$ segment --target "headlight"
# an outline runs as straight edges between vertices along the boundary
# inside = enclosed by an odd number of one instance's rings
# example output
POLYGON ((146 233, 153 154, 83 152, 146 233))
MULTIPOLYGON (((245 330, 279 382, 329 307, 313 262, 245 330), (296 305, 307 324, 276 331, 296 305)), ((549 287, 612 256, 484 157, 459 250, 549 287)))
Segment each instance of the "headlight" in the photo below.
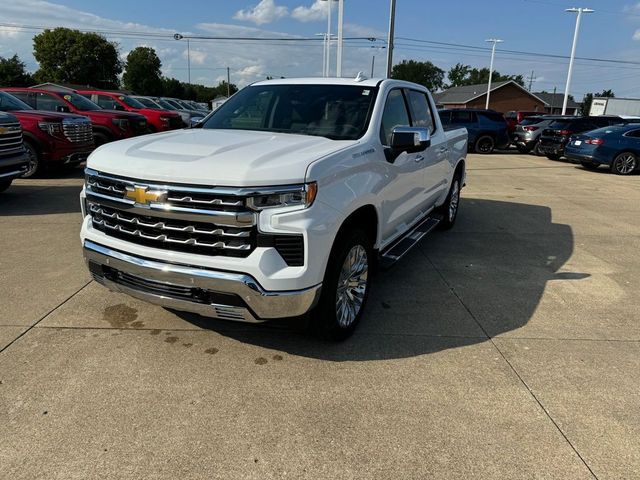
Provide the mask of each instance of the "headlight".
POLYGON ((287 187, 276 187, 272 190, 266 189, 253 195, 247 199, 247 205, 251 208, 258 211, 270 208, 277 208, 299 206, 309 208, 313 203, 317 194, 317 182, 287 187))
POLYGON ((164 126, 169 126, 170 124, 170 117, 164 116, 160 116, 159 118, 161 122, 162 122, 164 126))
POLYGON ((129 126, 129 122, 128 119, 117 118, 113 118, 115 119, 112 119, 113 124, 117 126, 122 130, 124 131, 128 130, 129 126))
POLYGON ((38 127, 45 132, 52 136, 60 136, 62 133, 62 124, 59 122, 38 122, 38 127))

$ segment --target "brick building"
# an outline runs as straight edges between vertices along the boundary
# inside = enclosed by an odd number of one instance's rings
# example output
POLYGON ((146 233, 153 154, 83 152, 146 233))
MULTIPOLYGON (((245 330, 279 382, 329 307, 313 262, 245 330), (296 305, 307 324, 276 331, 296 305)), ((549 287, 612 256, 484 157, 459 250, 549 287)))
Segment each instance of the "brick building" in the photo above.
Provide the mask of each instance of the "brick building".
MULTIPOLYGON (((489 108, 502 113, 510 111, 538 111, 543 115, 545 112, 546 102, 519 85, 514 80, 505 81, 492 83, 489 108)), ((439 108, 485 108, 486 102, 487 84, 476 84, 450 88, 433 96, 439 108)))

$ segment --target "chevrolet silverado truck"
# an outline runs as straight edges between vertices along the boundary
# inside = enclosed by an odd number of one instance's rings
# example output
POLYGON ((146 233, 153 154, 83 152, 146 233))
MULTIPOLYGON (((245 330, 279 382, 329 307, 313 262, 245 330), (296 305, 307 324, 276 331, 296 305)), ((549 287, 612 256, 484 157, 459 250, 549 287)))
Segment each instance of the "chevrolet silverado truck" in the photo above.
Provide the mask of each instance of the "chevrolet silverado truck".
POLYGON ((240 90, 197 127, 125 140, 99 147, 89 156, 81 199, 83 217, 81 236, 85 260, 94 279, 109 288, 172 309, 235 321, 257 322, 284 317, 303 318, 316 333, 332 339, 346 339, 360 321, 369 292, 374 266, 394 264, 436 225, 450 229, 457 217, 461 187, 465 184, 466 129, 444 130, 430 93, 420 85, 397 80, 355 79, 284 79, 259 82, 240 90))
POLYGON ((20 177, 28 170, 29 158, 24 148, 21 125, 16 117, 8 113, 0 112, 0 192, 7 190, 14 179, 20 177))

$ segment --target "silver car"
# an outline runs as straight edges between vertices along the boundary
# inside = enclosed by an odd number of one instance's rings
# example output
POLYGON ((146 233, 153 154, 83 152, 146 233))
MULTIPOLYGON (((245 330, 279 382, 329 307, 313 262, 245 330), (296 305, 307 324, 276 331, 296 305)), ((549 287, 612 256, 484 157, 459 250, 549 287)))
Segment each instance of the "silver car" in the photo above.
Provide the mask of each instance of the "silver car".
POLYGON ((545 115, 543 116, 533 116, 524 118, 515 128, 512 138, 512 142, 516 147, 520 153, 533 153, 537 155, 543 155, 538 150, 539 138, 543 130, 554 120, 563 117, 555 115, 545 115))

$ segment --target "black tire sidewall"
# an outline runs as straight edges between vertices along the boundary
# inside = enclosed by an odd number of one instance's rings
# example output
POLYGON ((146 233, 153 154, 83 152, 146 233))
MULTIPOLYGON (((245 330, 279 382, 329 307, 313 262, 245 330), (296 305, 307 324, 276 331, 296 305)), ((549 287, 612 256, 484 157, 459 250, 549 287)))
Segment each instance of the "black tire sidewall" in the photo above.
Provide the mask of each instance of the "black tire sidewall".
POLYGON ((4 192, 5 191, 10 187, 12 183, 12 179, 10 180, 0 180, 0 193, 4 192))
POLYGON ((495 148, 495 142, 491 136, 487 135, 482 135, 477 139, 475 143, 474 150, 477 153, 484 154, 488 154, 492 153, 495 148), (483 141, 490 141, 491 146, 488 151, 484 152, 480 150, 480 146, 483 141))
POLYGON ((109 143, 110 140, 108 136, 103 133, 99 132, 95 132, 93 136, 94 138, 94 143, 96 148, 107 143, 109 143))
POLYGON ((311 314, 311 326, 313 333, 325 339, 337 341, 343 340, 349 337, 359 324, 365 309, 370 290, 373 267, 373 242, 361 228, 355 228, 342 233, 337 237, 327 265, 319 302, 311 314), (338 279, 344 262, 351 249, 358 244, 362 245, 367 253, 368 268, 367 285, 362 305, 354 321, 346 328, 339 324, 336 313, 336 296, 338 279))
POLYGON ((20 178, 33 178, 37 176, 41 172, 42 168, 42 163, 38 149, 34 145, 27 141, 24 141, 24 145, 27 152, 29 156, 29 167, 31 167, 31 162, 32 154, 35 159, 36 163, 36 168, 32 171, 30 171, 20 176, 20 178))
POLYGON ((440 227, 445 230, 451 229, 454 225, 456 221, 459 212, 460 206, 461 183, 462 183, 461 177, 461 173, 456 173, 452 181, 452 183, 445 201, 443 205, 440 208, 440 214, 444 217, 440 223, 440 227), (456 181, 458 182, 458 194, 459 198, 458 203, 458 208, 457 208, 453 219, 449 220, 449 210, 453 191, 453 187, 456 181))

